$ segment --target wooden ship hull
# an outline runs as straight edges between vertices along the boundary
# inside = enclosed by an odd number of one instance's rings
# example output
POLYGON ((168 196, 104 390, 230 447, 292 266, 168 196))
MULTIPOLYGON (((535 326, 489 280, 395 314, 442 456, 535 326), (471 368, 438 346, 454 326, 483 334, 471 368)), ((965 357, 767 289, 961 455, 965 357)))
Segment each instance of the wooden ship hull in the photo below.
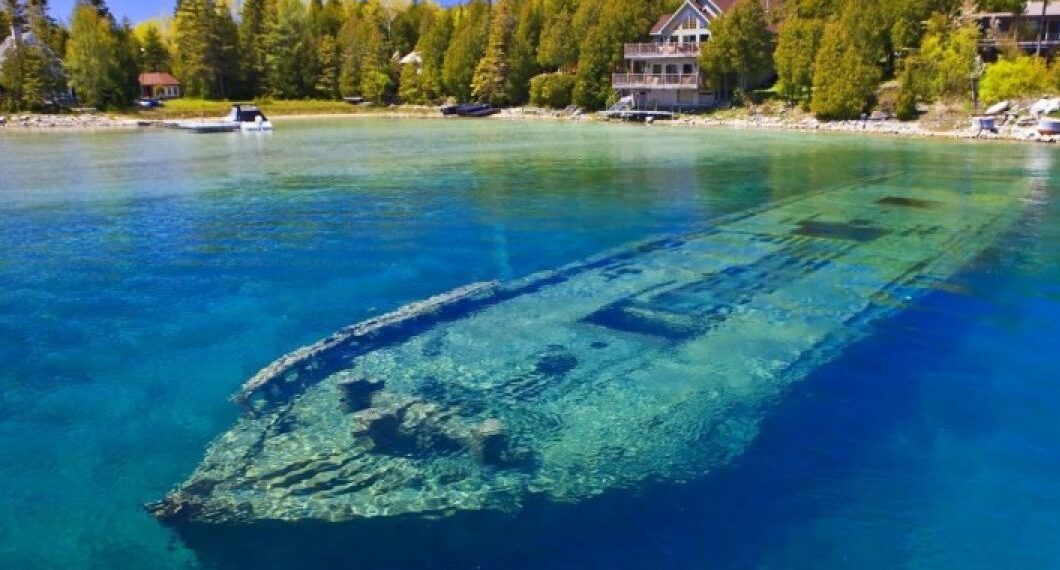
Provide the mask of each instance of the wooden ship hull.
POLYGON ((150 513, 173 525, 325 524, 388 517, 439 518, 469 512, 516 512, 527 502, 577 503, 612 490, 694 478, 729 462, 752 442, 759 423, 791 386, 870 332, 874 322, 898 311, 982 253, 1019 215, 1018 191, 981 193, 912 186, 887 175, 844 188, 812 192, 720 219, 707 231, 635 243, 568 266, 507 283, 481 282, 347 328, 279 359, 252 378, 234 398, 248 410, 231 429, 212 442, 196 471, 163 499, 147 506, 150 513))

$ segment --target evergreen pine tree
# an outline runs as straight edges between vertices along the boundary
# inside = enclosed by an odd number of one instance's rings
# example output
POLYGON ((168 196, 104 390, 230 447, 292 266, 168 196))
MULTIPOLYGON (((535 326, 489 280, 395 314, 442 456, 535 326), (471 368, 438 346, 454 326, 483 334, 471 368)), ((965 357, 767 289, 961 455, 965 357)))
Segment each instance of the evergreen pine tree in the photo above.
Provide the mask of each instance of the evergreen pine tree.
POLYGON ((210 62, 215 74, 215 94, 221 98, 226 98, 240 91, 241 75, 239 41, 238 28, 227 0, 216 0, 209 22, 211 43, 209 54, 210 62))
POLYGON ((186 94, 193 97, 212 97, 214 93, 214 81, 216 74, 211 57, 212 21, 212 9, 206 0, 179 0, 173 22, 173 38, 174 50, 172 64, 174 74, 182 83, 186 94))
POLYGON ((271 97, 292 99, 304 97, 307 93, 307 85, 311 85, 312 75, 306 76, 306 63, 310 55, 310 41, 306 8, 300 0, 275 0, 272 12, 269 16, 265 44, 266 49, 265 64, 265 83, 267 92, 271 97))
POLYGON ((394 18, 393 7, 384 2, 368 2, 362 14, 362 30, 360 35, 362 60, 360 65, 361 73, 360 92, 366 100, 379 103, 388 98, 394 85, 394 70, 388 35, 391 31, 394 18))
POLYGON ((147 25, 144 31, 141 46, 142 48, 140 62, 140 69, 145 72, 168 71, 170 64, 170 55, 168 49, 163 40, 159 29, 156 24, 152 23, 147 25))
POLYGON ((422 102, 429 102, 439 98, 444 94, 443 83, 443 68, 445 56, 453 31, 451 10, 439 10, 422 20, 420 38, 417 48, 422 60, 417 83, 421 93, 413 98, 422 102))
POLYGON ((513 32, 515 27, 514 0, 500 0, 493 8, 488 43, 485 55, 478 61, 472 81, 472 96, 478 100, 496 105, 505 105, 511 101, 513 91, 509 58, 513 32))
POLYGON ((510 50, 509 63, 512 90, 511 95, 511 103, 520 104, 527 102, 529 98, 529 81, 540 71, 537 62, 537 47, 539 43, 542 25, 541 0, 527 0, 520 5, 515 32, 510 50))
POLYGON ((445 91, 459 100, 468 100, 471 96, 471 84, 478 62, 484 56, 489 32, 489 5, 483 0, 472 0, 469 3, 458 9, 452 37, 444 58, 442 78, 445 91))
POLYGON ((340 56, 338 43, 333 35, 325 34, 318 39, 316 46, 317 76, 314 87, 317 94, 328 99, 335 99, 339 97, 340 56))
POLYGON ((567 71, 572 69, 576 66, 578 57, 578 43, 573 31, 572 22, 572 13, 564 7, 549 19, 541 32, 537 55, 539 65, 544 68, 554 70, 567 71))
POLYGON ((242 82, 245 92, 252 96, 260 95, 264 90, 264 86, 266 50, 264 40, 269 0, 243 0, 241 6, 241 15, 238 29, 239 43, 239 51, 241 58, 242 82))
POLYGON ((862 49, 857 42, 850 41, 851 30, 836 18, 825 26, 815 66, 811 109, 820 119, 856 119, 864 112, 880 78, 880 70, 873 54, 862 49))

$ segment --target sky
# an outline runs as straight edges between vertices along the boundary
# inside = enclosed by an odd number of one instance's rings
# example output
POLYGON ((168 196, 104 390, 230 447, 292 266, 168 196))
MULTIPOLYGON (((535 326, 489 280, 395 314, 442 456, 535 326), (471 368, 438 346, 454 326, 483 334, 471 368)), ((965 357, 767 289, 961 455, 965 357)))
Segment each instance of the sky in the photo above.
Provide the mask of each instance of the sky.
MULTIPOLYGON (((177 0, 108 0, 107 4, 119 20, 126 16, 135 23, 155 16, 171 14, 177 0)), ((75 0, 51 0, 50 4, 53 17, 65 22, 69 20, 75 0)), ((455 4, 457 0, 442 0, 438 3, 445 5, 455 4)))

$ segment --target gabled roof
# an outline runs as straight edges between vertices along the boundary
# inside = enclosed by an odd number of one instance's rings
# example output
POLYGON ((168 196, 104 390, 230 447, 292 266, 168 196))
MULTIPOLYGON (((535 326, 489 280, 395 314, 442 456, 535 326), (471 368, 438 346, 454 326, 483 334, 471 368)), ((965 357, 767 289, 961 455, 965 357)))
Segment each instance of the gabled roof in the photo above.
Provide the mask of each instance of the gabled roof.
MULTIPOLYGON (((62 61, 48 46, 39 41, 31 31, 25 30, 18 35, 24 47, 33 47, 41 49, 45 55, 50 61, 53 73, 60 75, 63 74, 62 61)), ((5 61, 8 52, 15 48, 16 42, 16 38, 13 33, 0 43, 0 66, 5 61)))
POLYGON ((704 12, 715 17, 722 15, 734 6, 738 0, 700 0, 704 12))
MULTIPOLYGON (((658 35, 667 27, 668 27, 675 17, 683 11, 685 7, 689 7, 709 21, 719 16, 722 12, 718 7, 714 5, 718 0, 701 0, 704 6, 701 6, 699 2, 691 0, 686 0, 682 6, 672 13, 662 16, 653 27, 650 33, 652 35, 658 35)), ((725 3, 732 4, 736 0, 719 0, 725 3)))
POLYGON ((179 80, 178 80, 170 74, 165 72, 149 72, 147 73, 141 73, 139 77, 139 83, 143 86, 180 86, 181 84, 179 80))

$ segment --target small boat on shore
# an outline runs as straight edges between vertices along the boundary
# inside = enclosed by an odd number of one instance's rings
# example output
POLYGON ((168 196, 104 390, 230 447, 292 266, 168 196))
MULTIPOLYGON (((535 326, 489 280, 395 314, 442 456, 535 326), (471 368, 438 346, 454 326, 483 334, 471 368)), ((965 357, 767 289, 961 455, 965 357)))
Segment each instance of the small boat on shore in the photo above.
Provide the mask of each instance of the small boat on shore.
POLYGON ((1055 135, 1060 134, 1060 118, 1050 117, 1042 117, 1038 122, 1037 129, 1040 135, 1055 135))
POLYGON ((470 117, 474 118, 490 116, 501 111, 487 104, 463 103, 465 104, 443 106, 440 110, 443 115, 448 116, 470 117))
POLYGON ((265 132, 273 130, 273 125, 257 106, 250 104, 233 104, 229 113, 224 119, 203 121, 181 121, 165 123, 165 126, 199 133, 240 132, 265 132))
POLYGON ((978 116, 973 116, 971 120, 972 128, 981 131, 997 132, 997 125, 996 116, 992 115, 976 115, 978 116))

